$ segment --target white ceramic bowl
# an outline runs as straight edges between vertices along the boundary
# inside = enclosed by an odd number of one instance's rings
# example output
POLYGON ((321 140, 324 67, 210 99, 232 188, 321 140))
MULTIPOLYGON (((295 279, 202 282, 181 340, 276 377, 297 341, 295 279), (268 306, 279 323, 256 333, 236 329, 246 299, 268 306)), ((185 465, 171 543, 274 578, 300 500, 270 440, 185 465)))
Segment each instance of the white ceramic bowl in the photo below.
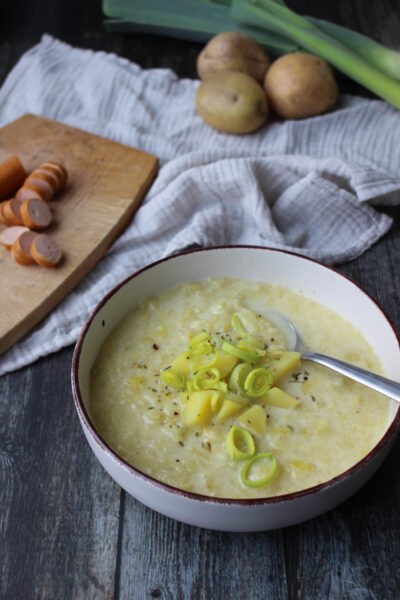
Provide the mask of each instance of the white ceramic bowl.
POLYGON ((230 531, 261 531, 292 525, 326 512, 356 492, 376 471, 390 450, 399 427, 400 406, 393 402, 386 431, 377 445, 358 463, 348 470, 327 482, 299 492, 273 498, 250 500, 218 499, 186 492, 158 481, 129 465, 112 450, 96 431, 90 419, 89 404, 89 379, 92 366, 101 345, 120 320, 144 298, 155 295, 168 288, 185 282, 215 277, 231 277, 256 280, 282 285, 311 297, 326 305, 353 323, 369 342, 386 368, 387 376, 397 380, 400 372, 400 356, 399 341, 388 319, 374 301, 349 279, 314 261, 273 249, 254 247, 230 247, 195 251, 159 261, 135 273, 111 291, 99 304, 86 323, 75 348, 72 370, 72 384, 76 408, 85 436, 99 461, 114 480, 131 495, 158 512, 186 523, 206 528, 230 531))

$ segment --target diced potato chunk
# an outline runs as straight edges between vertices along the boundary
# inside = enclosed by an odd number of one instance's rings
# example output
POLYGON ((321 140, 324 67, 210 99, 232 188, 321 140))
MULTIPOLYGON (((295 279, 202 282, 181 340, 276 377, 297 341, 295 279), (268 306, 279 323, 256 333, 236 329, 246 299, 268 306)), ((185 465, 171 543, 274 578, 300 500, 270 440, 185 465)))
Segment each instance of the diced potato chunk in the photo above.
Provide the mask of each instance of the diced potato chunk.
POLYGON ((191 393, 188 401, 184 408, 184 420, 186 425, 190 427, 206 426, 210 424, 212 416, 211 401, 212 391, 208 390, 196 391, 191 393))
POLYGON ((241 415, 238 419, 244 426, 245 428, 250 430, 253 432, 262 436, 265 435, 267 428, 267 416, 265 412, 260 405, 253 405, 241 415))
POLYGON ((219 392, 217 391, 213 391, 211 398, 211 408, 213 413, 218 413, 222 405, 224 399, 223 395, 219 392))
POLYGON ((284 391, 276 387, 272 387, 261 399, 271 406, 288 409, 295 408, 299 404, 298 400, 284 391))
POLYGON ((171 366, 173 367, 172 368, 188 377, 190 374, 190 356, 188 352, 184 352, 180 354, 172 361, 171 366))
POLYGON ((218 413, 216 417, 215 421, 218 422, 222 421, 234 415, 242 409, 242 406, 228 399, 224 399, 221 408, 218 413))
POLYGON ((216 363, 215 363, 214 367, 218 368, 220 374, 220 378, 223 379, 230 373, 238 362, 239 358, 236 357, 220 350, 218 350, 216 363))
POLYGON ((296 371, 300 368, 300 353, 296 352, 276 352, 267 363, 263 365, 270 370, 273 376, 273 384, 276 384, 280 379, 286 375, 291 372, 296 371))

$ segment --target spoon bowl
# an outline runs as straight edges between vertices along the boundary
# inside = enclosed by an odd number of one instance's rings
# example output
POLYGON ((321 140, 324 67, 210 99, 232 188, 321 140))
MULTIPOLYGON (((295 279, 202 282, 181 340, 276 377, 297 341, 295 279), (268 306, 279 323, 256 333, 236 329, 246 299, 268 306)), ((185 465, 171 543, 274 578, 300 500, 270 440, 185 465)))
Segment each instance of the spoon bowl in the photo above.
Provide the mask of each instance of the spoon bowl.
POLYGON ((253 300, 248 300, 247 303, 248 308, 259 314, 268 321, 275 325, 285 334, 288 350, 299 352, 303 360, 308 360, 329 368, 400 403, 400 384, 394 381, 333 357, 327 356, 307 349, 303 343, 298 332, 292 323, 276 310, 264 306, 253 300))

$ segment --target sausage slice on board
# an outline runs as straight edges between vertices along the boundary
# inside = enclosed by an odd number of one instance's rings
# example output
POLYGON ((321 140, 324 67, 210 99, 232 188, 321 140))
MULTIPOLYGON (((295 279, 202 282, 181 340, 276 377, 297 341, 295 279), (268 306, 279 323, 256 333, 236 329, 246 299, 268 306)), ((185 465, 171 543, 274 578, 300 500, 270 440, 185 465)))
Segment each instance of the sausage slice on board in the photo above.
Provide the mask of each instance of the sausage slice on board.
POLYGON ((21 199, 15 198, 14 198, 9 201, 9 208, 12 213, 14 218, 19 223, 15 223, 22 225, 23 221, 22 222, 22 217, 20 211, 22 203, 21 199))
POLYGON ((41 169, 40 167, 33 171, 29 177, 29 179, 33 179, 40 180, 44 181, 51 186, 53 194, 58 191, 61 185, 61 179, 54 173, 45 169, 41 169))
MULTIPOLYGON (((11 204, 14 199, 3 202, 3 213, 7 220, 13 225, 22 225, 23 223, 19 211, 20 205, 11 204)), ((17 199, 17 203, 19 202, 17 199)))
POLYGON ((10 226, 12 227, 7 227, 1 231, 0 236, 0 243, 4 245, 7 250, 10 250, 15 241, 25 232, 29 231, 28 227, 20 226, 10 226))
POLYGON ((60 181, 60 187, 64 187, 66 185, 68 178, 68 172, 62 164, 52 161, 48 161, 39 165, 39 169, 49 170, 58 176, 60 181))
POLYGON ((17 192, 15 197, 23 202, 32 198, 43 200, 42 196, 36 191, 30 189, 25 187, 21 187, 17 192))
POLYGON ((6 202, 6 201, 0 203, 0 222, 2 223, 8 227, 12 225, 12 223, 8 220, 4 211, 4 206, 6 202))
POLYGON ((62 251, 58 244, 47 235, 45 234, 38 234, 34 239, 31 246, 31 253, 35 261, 41 266, 47 268, 53 268, 59 263, 62 257, 62 251))
POLYGON ((52 220, 51 210, 45 201, 36 198, 32 198, 23 202, 20 209, 23 224, 32 229, 43 229, 49 226, 52 220))
POLYGON ((11 252, 12 256, 17 263, 23 265, 29 265, 35 263, 31 253, 31 248, 33 240, 37 237, 36 233, 28 230, 20 235, 13 244, 11 248, 11 252))
POLYGON ((24 183, 23 188, 27 188, 39 194, 43 200, 47 202, 50 201, 53 196, 53 191, 51 185, 46 181, 35 178, 33 174, 26 179, 24 183))

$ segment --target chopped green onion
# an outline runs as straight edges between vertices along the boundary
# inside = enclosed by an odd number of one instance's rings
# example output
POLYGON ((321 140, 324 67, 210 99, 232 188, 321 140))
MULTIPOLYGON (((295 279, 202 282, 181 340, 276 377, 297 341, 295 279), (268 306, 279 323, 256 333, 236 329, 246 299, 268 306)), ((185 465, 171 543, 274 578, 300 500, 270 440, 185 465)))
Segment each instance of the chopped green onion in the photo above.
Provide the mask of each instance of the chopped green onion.
POLYGON ((246 362, 251 362, 249 363, 257 364, 259 360, 259 356, 246 350, 233 345, 229 343, 224 341, 221 348, 223 351, 233 355, 237 357, 246 362))
POLYGON ((217 389, 225 393, 229 392, 228 391, 228 385, 224 381, 220 381, 216 384, 210 389, 217 389))
POLYGON ((216 368, 212 368, 207 371, 201 371, 196 374, 193 378, 193 385, 195 390, 199 390, 212 389, 220 382, 220 371, 216 368), (212 375, 213 377, 209 376, 212 375))
POLYGON ((229 455, 234 461, 239 461, 247 459, 253 456, 255 452, 255 445, 253 436, 248 431, 241 427, 234 425, 231 428, 226 439, 226 448, 229 455))
POLYGON ((265 485, 271 482, 275 477, 277 473, 278 467, 277 460, 272 454, 267 452, 257 454, 248 460, 243 466, 240 472, 240 477, 242 484, 248 487, 255 488, 263 487, 265 485), (264 476, 257 479, 249 479, 249 472, 252 466, 257 462, 264 459, 267 460, 270 465, 264 476))
POLYGON ((248 333, 244 327, 242 321, 240 317, 236 312, 232 317, 232 325, 234 330, 240 338, 241 337, 245 337, 248 333))
POLYGON ((249 363, 240 363, 236 365, 231 374, 229 382, 229 387, 233 392, 238 393, 245 393, 244 383, 249 373, 253 370, 253 366, 249 363))
POLYGON ((163 370, 161 376, 162 381, 169 387, 180 389, 184 389, 186 381, 185 376, 181 373, 172 368, 168 368, 163 370))
POLYGON ((260 343, 256 336, 245 336, 247 337, 239 341, 238 346, 240 348, 242 348, 248 350, 254 354, 255 354, 261 357, 265 355, 266 354, 266 350, 262 347, 260 347, 260 343), (255 339, 256 340, 256 344, 252 343, 255 339))
POLYGON ((192 372, 203 370, 207 370, 215 365, 217 361, 217 353, 218 352, 214 351, 208 354, 202 354, 195 357, 191 357, 189 362, 192 372))
POLYGON ((268 370, 264 368, 258 368, 254 369, 248 374, 244 383, 244 388, 247 394, 252 397, 257 397, 261 396, 267 392, 270 388, 272 384, 273 380, 272 373, 268 370))
POLYGON ((189 344, 189 350, 193 350, 196 346, 202 342, 206 341, 209 342, 210 340, 210 333, 208 332, 203 332, 192 338, 189 344))
POLYGON ((259 349, 259 350, 263 350, 265 346, 265 344, 264 339, 259 335, 249 334, 244 337, 243 342, 255 347, 259 349))
POLYGON ((195 345, 190 351, 191 355, 193 356, 197 356, 206 354, 210 354, 212 351, 212 347, 209 341, 204 341, 195 345))

